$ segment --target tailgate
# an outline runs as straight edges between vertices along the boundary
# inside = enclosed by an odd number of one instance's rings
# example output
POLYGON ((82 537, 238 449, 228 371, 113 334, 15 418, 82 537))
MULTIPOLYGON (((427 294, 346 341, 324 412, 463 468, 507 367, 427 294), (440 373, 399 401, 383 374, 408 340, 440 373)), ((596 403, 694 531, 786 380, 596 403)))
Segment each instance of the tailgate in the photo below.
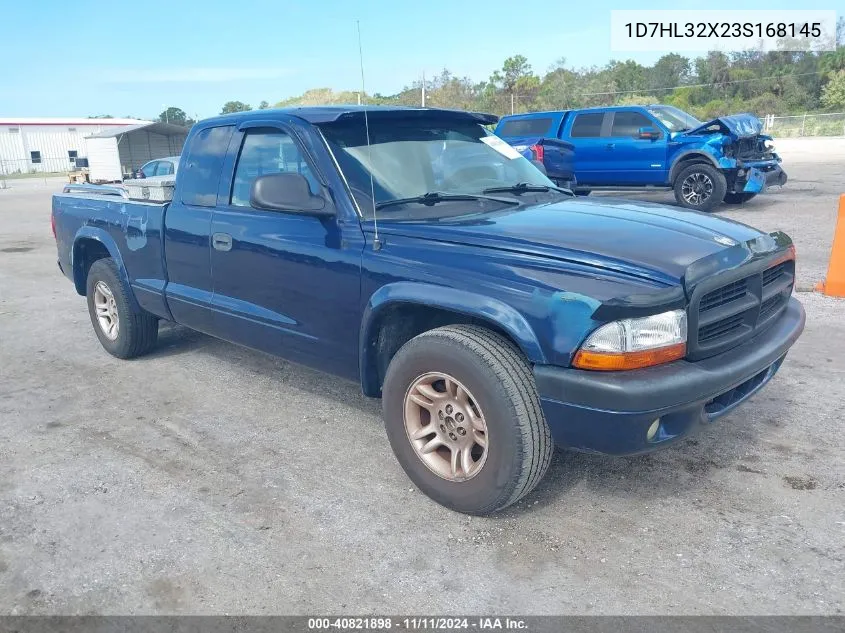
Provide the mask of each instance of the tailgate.
POLYGON ((530 160, 537 160, 537 151, 531 149, 539 145, 542 146, 543 163, 549 176, 556 179, 571 180, 574 175, 574 147, 572 143, 558 139, 535 136, 522 136, 504 139, 525 157, 530 160))

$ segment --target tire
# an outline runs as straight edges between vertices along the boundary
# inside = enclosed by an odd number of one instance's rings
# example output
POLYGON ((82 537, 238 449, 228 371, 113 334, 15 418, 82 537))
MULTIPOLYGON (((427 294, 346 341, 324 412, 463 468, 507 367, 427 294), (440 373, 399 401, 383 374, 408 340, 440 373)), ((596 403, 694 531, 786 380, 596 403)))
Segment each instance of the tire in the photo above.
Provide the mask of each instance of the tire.
POLYGON ((576 196, 585 197, 590 195, 592 191, 588 189, 576 189, 572 192, 574 192, 576 196))
POLYGON ((727 183, 723 173, 708 163, 695 163, 681 170, 677 176, 673 185, 676 201, 680 206, 700 211, 709 212, 723 202, 727 189, 727 183), (697 192, 697 187, 701 187, 702 190, 697 192), (689 185, 689 189, 685 188, 685 184, 689 185), (699 201, 695 202, 696 196, 699 201))
MULTIPOLYGON (((511 505, 531 491, 544 476, 552 457, 553 441, 541 408, 530 366, 519 351, 505 338, 482 327, 466 325, 452 325, 428 331, 408 341, 396 354, 389 365, 383 389, 383 408, 387 434, 396 457, 410 479, 431 499, 455 511, 471 514, 487 514, 511 505), (408 396, 421 394, 414 385, 422 385, 440 374, 448 376, 457 400, 445 395, 445 381, 439 381, 444 392, 431 400, 431 414, 408 396), (469 435, 452 435, 455 441, 472 444, 470 462, 463 461, 466 450, 459 451, 457 471, 446 433, 461 433, 462 424, 469 428, 469 435), (418 427, 419 439, 412 439, 413 425, 425 417, 428 423, 418 427), (425 455, 420 447, 440 440, 436 449, 425 455), (486 449, 476 442, 483 436, 486 449), (442 429, 426 432, 429 427, 442 429), (484 434, 477 431, 483 424, 484 434)), ((431 382, 428 386, 436 391, 438 382, 431 382)))
POLYGON ((129 291, 121 280, 117 266, 112 258, 103 258, 94 262, 89 271, 86 283, 86 292, 89 315, 96 334, 105 350, 114 356, 123 359, 133 358, 148 352, 156 343, 158 331, 158 318, 142 310, 133 310, 129 298, 129 291), (116 327, 112 329, 104 324, 116 322, 116 327))
POLYGON ((726 204, 742 204, 750 200, 758 194, 756 193, 736 192, 738 193, 726 193, 723 202, 726 204))

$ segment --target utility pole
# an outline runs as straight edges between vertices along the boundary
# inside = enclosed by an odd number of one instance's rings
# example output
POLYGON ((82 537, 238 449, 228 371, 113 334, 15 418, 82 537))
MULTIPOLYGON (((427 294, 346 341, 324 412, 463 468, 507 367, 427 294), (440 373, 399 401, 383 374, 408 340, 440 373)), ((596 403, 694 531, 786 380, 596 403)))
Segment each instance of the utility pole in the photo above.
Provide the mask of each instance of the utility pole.
POLYGON ((421 107, 425 108, 426 106, 425 76, 424 70, 422 74, 421 95, 421 107))
POLYGON ((512 91, 511 96, 511 113, 513 116, 514 112, 514 94, 512 91))

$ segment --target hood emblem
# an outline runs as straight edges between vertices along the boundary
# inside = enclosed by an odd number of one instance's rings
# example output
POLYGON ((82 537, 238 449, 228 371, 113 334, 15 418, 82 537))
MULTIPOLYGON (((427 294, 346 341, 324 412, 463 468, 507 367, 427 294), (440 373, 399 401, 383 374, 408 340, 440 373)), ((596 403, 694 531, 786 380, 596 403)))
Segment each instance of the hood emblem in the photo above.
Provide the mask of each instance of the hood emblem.
POLYGON ((714 237, 714 241, 725 246, 734 246, 738 244, 738 242, 726 236, 719 235, 714 237))

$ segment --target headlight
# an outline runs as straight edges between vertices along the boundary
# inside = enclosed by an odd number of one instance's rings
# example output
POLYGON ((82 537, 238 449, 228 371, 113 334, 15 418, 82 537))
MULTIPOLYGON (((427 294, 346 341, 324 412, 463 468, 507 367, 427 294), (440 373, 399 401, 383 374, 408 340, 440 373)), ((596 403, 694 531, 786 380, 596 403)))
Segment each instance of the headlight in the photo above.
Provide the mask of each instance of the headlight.
POLYGON ((575 367, 582 369, 609 371, 635 369, 664 363, 683 358, 686 353, 687 329, 687 318, 684 310, 675 310, 647 317, 620 320, 603 325, 590 334, 577 353, 573 363, 575 367))

